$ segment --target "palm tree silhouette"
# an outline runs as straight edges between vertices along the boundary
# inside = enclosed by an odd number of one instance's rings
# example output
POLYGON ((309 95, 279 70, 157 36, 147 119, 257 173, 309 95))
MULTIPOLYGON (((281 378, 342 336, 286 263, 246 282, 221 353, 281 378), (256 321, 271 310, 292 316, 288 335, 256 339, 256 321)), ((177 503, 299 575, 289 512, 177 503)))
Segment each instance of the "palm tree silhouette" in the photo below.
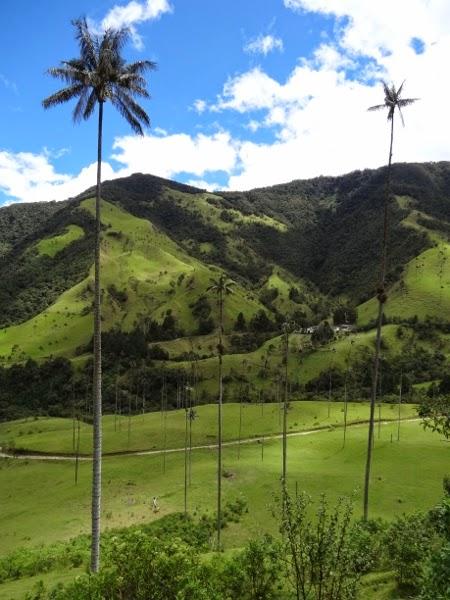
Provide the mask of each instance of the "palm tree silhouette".
POLYGON ((94 264, 95 279, 94 288, 94 348, 93 393, 94 414, 93 425, 93 462, 91 571, 98 572, 100 563, 101 464, 102 448, 102 431, 101 427, 102 407, 101 330, 100 244, 101 228, 101 175, 103 112, 105 102, 110 101, 137 134, 143 135, 142 125, 150 125, 149 116, 135 100, 136 97, 149 98, 144 73, 155 68, 155 63, 145 60, 128 63, 122 57, 121 52, 129 36, 129 29, 123 28, 117 30, 109 29, 100 35, 93 34, 89 29, 85 18, 73 21, 79 46, 80 57, 61 62, 61 66, 48 69, 48 74, 67 83, 67 86, 43 100, 42 104, 45 109, 77 99, 73 114, 73 121, 88 120, 98 104, 97 171, 95 212, 95 241, 94 264))
POLYGON ((222 512, 221 508, 222 492, 221 488, 222 468, 222 432, 223 428, 222 417, 223 393, 223 346, 224 324, 224 298, 234 292, 231 286, 235 285, 233 281, 227 278, 225 274, 221 274, 218 279, 211 279, 211 284, 206 290, 217 295, 219 311, 219 331, 218 340, 219 374, 218 416, 218 453, 217 476, 217 549, 220 550, 220 544, 222 521, 222 512))
POLYGON ((379 281, 377 289, 378 309, 376 340, 371 396, 367 454, 366 459, 364 494, 364 520, 368 519, 369 492, 374 430, 374 418, 378 381, 381 346, 381 334, 384 309, 384 305, 387 299, 386 284, 387 249, 389 225, 389 204, 391 197, 391 174, 394 133, 394 116, 397 109, 404 126, 404 121, 401 109, 415 102, 416 98, 405 99, 401 97, 404 81, 397 90, 394 85, 389 86, 383 81, 383 86, 385 98, 383 104, 371 106, 368 111, 388 110, 387 118, 390 123, 390 141, 383 212, 383 232, 379 281))

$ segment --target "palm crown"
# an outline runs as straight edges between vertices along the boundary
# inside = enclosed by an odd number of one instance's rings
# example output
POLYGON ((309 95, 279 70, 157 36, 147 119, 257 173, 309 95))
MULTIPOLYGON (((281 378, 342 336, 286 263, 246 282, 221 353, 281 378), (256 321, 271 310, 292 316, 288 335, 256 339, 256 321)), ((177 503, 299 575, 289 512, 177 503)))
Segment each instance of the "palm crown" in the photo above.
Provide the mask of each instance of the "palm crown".
POLYGON ((207 289, 207 291, 215 292, 219 295, 228 295, 233 293, 232 287, 235 283, 230 279, 229 279, 223 274, 221 274, 218 279, 211 279, 211 285, 207 289))
POLYGON ((401 95, 405 81, 404 81, 397 90, 393 84, 389 87, 386 82, 382 81, 385 95, 385 99, 383 104, 373 106, 368 109, 370 111, 375 111, 387 108, 388 112, 387 119, 392 120, 394 116, 395 109, 397 108, 404 126, 404 121, 401 109, 417 101, 417 98, 408 98, 410 99, 401 98, 401 95))
POLYGON ((123 28, 118 30, 108 29, 100 36, 90 33, 85 17, 73 22, 80 50, 80 57, 61 62, 61 66, 48 69, 49 74, 66 82, 68 86, 60 90, 43 100, 43 105, 46 109, 66 102, 72 99, 78 99, 73 112, 73 120, 88 119, 92 114, 97 102, 102 103, 108 100, 116 107, 135 132, 142 135, 142 124, 149 125, 150 120, 146 112, 135 101, 136 97, 149 97, 144 76, 145 71, 155 69, 156 65, 153 61, 143 60, 127 64, 121 55, 121 51, 129 36, 129 29, 123 28))

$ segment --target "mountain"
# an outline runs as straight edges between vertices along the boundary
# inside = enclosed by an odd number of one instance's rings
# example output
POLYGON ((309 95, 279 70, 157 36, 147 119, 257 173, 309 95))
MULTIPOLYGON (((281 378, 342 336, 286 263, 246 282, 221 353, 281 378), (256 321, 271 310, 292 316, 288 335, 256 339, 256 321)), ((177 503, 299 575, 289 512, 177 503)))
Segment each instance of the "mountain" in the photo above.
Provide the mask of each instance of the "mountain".
MULTIPOLYGON (((102 194, 103 329, 105 338, 106 377, 121 377, 130 389, 141 376, 136 363, 163 360, 168 374, 197 369, 202 391, 214 395, 217 305, 206 289, 224 269, 235 282, 234 294, 227 297, 225 315, 226 370, 232 389, 245 385, 268 388, 279 375, 282 360, 279 339, 280 324, 289 317, 305 328, 331 318, 338 306, 358 307, 358 326, 368 331, 361 346, 370 349, 370 328, 376 314, 375 290, 381 242, 385 169, 359 171, 338 177, 322 177, 243 192, 209 192, 142 173, 103 183, 102 194)), ((94 188, 64 202, 15 205, 0 209, 0 355, 6 392, 0 392, 0 404, 8 413, 12 396, 9 369, 32 358, 41 365, 58 357, 69 360, 78 374, 89 368, 92 316, 94 217, 94 188)), ((450 163, 393 165, 393 200, 390 207, 389 301, 385 310, 389 321, 403 322, 408 335, 432 317, 446 361, 447 343, 445 324, 450 318, 450 163)), ((345 369, 344 360, 332 360, 326 348, 311 347, 309 336, 300 336, 296 342, 313 368, 301 367, 300 360, 291 366, 297 382, 308 383, 330 368, 345 369)))

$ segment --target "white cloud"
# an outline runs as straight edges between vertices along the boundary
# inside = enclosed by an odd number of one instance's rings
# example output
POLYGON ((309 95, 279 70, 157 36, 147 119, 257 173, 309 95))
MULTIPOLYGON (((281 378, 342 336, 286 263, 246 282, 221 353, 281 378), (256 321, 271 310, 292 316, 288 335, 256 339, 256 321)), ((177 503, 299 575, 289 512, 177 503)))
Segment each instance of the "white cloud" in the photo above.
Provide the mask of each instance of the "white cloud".
POLYGON ((244 47, 244 51, 248 53, 258 54, 262 54, 265 56, 269 53, 275 50, 283 51, 283 42, 281 38, 276 37, 269 34, 265 35, 260 34, 260 35, 253 39, 248 42, 244 47))
POLYGON ((258 67, 253 69, 234 78, 230 78, 225 84, 222 93, 219 97, 217 103, 210 108, 213 110, 233 109, 241 112, 265 108, 272 106, 279 94, 280 84, 266 74, 258 67))
POLYGON ((216 183, 211 183, 207 181, 199 179, 192 179, 188 181, 185 184, 202 189, 204 189, 210 192, 213 192, 222 189, 220 185, 216 183))
MULTIPOLYGON (((224 111, 236 112, 242 127, 240 139, 223 130, 211 135, 168 134, 162 129, 142 138, 128 136, 115 139, 113 159, 119 162, 115 170, 105 162, 104 179, 122 176, 138 171, 170 178, 188 178, 194 186, 205 187, 216 171, 228 174, 228 189, 246 189, 314 176, 339 174, 359 168, 377 167, 386 162, 389 138, 385 113, 367 113, 367 107, 384 101, 381 85, 373 80, 382 77, 397 84, 406 79, 405 96, 420 97, 420 101, 405 110, 406 128, 396 121, 394 161, 434 161, 450 159, 450 121, 446 118, 450 93, 450 78, 446 77, 450 43, 450 4, 443 0, 399 0, 388 4, 386 0, 284 0, 286 7, 335 15, 338 21, 334 36, 321 41, 308 60, 300 58, 286 78, 275 78, 258 66, 228 79, 213 104, 198 99, 193 105, 199 113, 210 109, 219 122, 224 111), (266 140, 272 133, 272 141, 254 143, 254 134, 264 128, 266 140), (410 43, 414 36, 424 41, 423 52, 416 52, 410 43)), ((91 165, 76 175, 59 174, 52 164, 51 156, 0 152, 0 188, 11 197, 23 200, 61 199, 78 193, 95 183, 95 165, 91 165)))
MULTIPOLYGON (((111 157, 121 165, 116 170, 107 162, 102 162, 102 180, 126 176, 136 172, 149 173, 167 178, 176 178, 181 174, 192 175, 192 185, 207 189, 216 189, 221 186, 198 179, 209 173, 217 171, 232 172, 238 158, 238 147, 227 132, 219 132, 209 136, 200 134, 194 137, 184 134, 165 135, 127 136, 116 139, 114 143, 115 154, 111 157)), ((92 163, 75 175, 58 173, 51 162, 54 157, 45 149, 41 154, 19 153, 0 151, 0 191, 11 201, 33 202, 38 201, 62 200, 75 196, 96 183, 96 163, 92 163)))
MULTIPOLYGON (((0 190, 8 197, 9 201, 36 202, 40 201, 63 200, 76 195, 95 184, 96 180, 96 162, 82 169, 78 175, 74 176, 57 173, 45 152, 41 154, 34 154, 25 152, 15 153, 0 150, 0 190)), ((102 163, 103 175, 104 179, 120 176, 119 172, 115 173, 108 163, 102 163)))
POLYGON ((200 114, 204 112, 207 108, 207 104, 205 100, 200 99, 196 99, 193 104, 193 108, 200 114))
POLYGON ((206 172, 221 171, 231 172, 235 166, 237 158, 237 147, 227 132, 219 132, 212 135, 200 134, 194 137, 182 133, 159 137, 148 135, 143 137, 133 136, 127 136, 116 139, 114 143, 115 153, 112 157, 123 165, 123 170, 127 173, 138 172, 151 173, 163 177, 170 178, 182 173, 188 173, 203 178, 206 172))
POLYGON ((383 0, 285 0, 286 7, 334 15, 337 19, 335 38, 317 47, 311 60, 301 59, 284 82, 271 77, 260 68, 253 69, 228 80, 213 109, 217 111, 231 110, 246 114, 257 127, 274 127, 275 141, 271 143, 243 142, 239 148, 239 171, 232 172, 229 182, 229 189, 243 189, 322 174, 338 174, 358 168, 377 167, 386 161, 388 138, 385 114, 367 113, 366 107, 383 102, 382 87, 372 81, 381 77, 398 84, 406 78, 405 95, 422 99, 405 111, 406 129, 398 123, 393 158, 398 161, 449 160, 450 123, 445 118, 450 90, 450 80, 445 76, 450 48, 450 5, 442 0, 398 0, 394 3, 383 0), (412 43, 413 37, 423 41, 423 52, 416 52, 412 43))
POLYGON ((131 0, 127 5, 117 5, 112 8, 102 20, 100 27, 103 30, 110 28, 117 29, 124 27, 129 27, 131 34, 133 43, 137 49, 143 49, 143 44, 142 38, 136 30, 136 25, 148 21, 160 18, 164 14, 173 10, 168 0, 146 0, 142 3, 135 0, 131 0))

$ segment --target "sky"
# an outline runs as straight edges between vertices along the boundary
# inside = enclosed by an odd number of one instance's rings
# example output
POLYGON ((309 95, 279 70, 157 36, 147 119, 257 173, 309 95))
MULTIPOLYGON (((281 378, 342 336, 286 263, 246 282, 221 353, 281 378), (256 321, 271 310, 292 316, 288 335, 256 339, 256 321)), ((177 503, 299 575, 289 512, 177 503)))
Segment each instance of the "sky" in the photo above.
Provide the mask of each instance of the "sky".
POLYGON ((73 196, 95 184, 97 118, 73 124, 71 103, 44 111, 41 100, 61 87, 45 70, 79 54, 71 20, 85 15, 93 31, 128 26, 131 38, 123 53, 128 61, 151 59, 159 67, 147 77, 151 99, 142 102, 152 121, 144 137, 136 136, 112 106, 105 107, 103 180, 126 176, 135 172, 149 173, 210 189, 244 190, 323 175, 336 175, 358 169, 379 167, 387 161, 389 131, 385 112, 368 112, 367 107, 384 102, 381 80, 399 85, 405 80, 403 96, 420 99, 404 110, 405 126, 396 120, 394 161, 437 161, 450 159, 450 68, 450 3, 446 0, 137 0, 124 2, 113 0, 2 0, 1 10, 4 27, 0 41, 0 203, 60 200, 73 196))

